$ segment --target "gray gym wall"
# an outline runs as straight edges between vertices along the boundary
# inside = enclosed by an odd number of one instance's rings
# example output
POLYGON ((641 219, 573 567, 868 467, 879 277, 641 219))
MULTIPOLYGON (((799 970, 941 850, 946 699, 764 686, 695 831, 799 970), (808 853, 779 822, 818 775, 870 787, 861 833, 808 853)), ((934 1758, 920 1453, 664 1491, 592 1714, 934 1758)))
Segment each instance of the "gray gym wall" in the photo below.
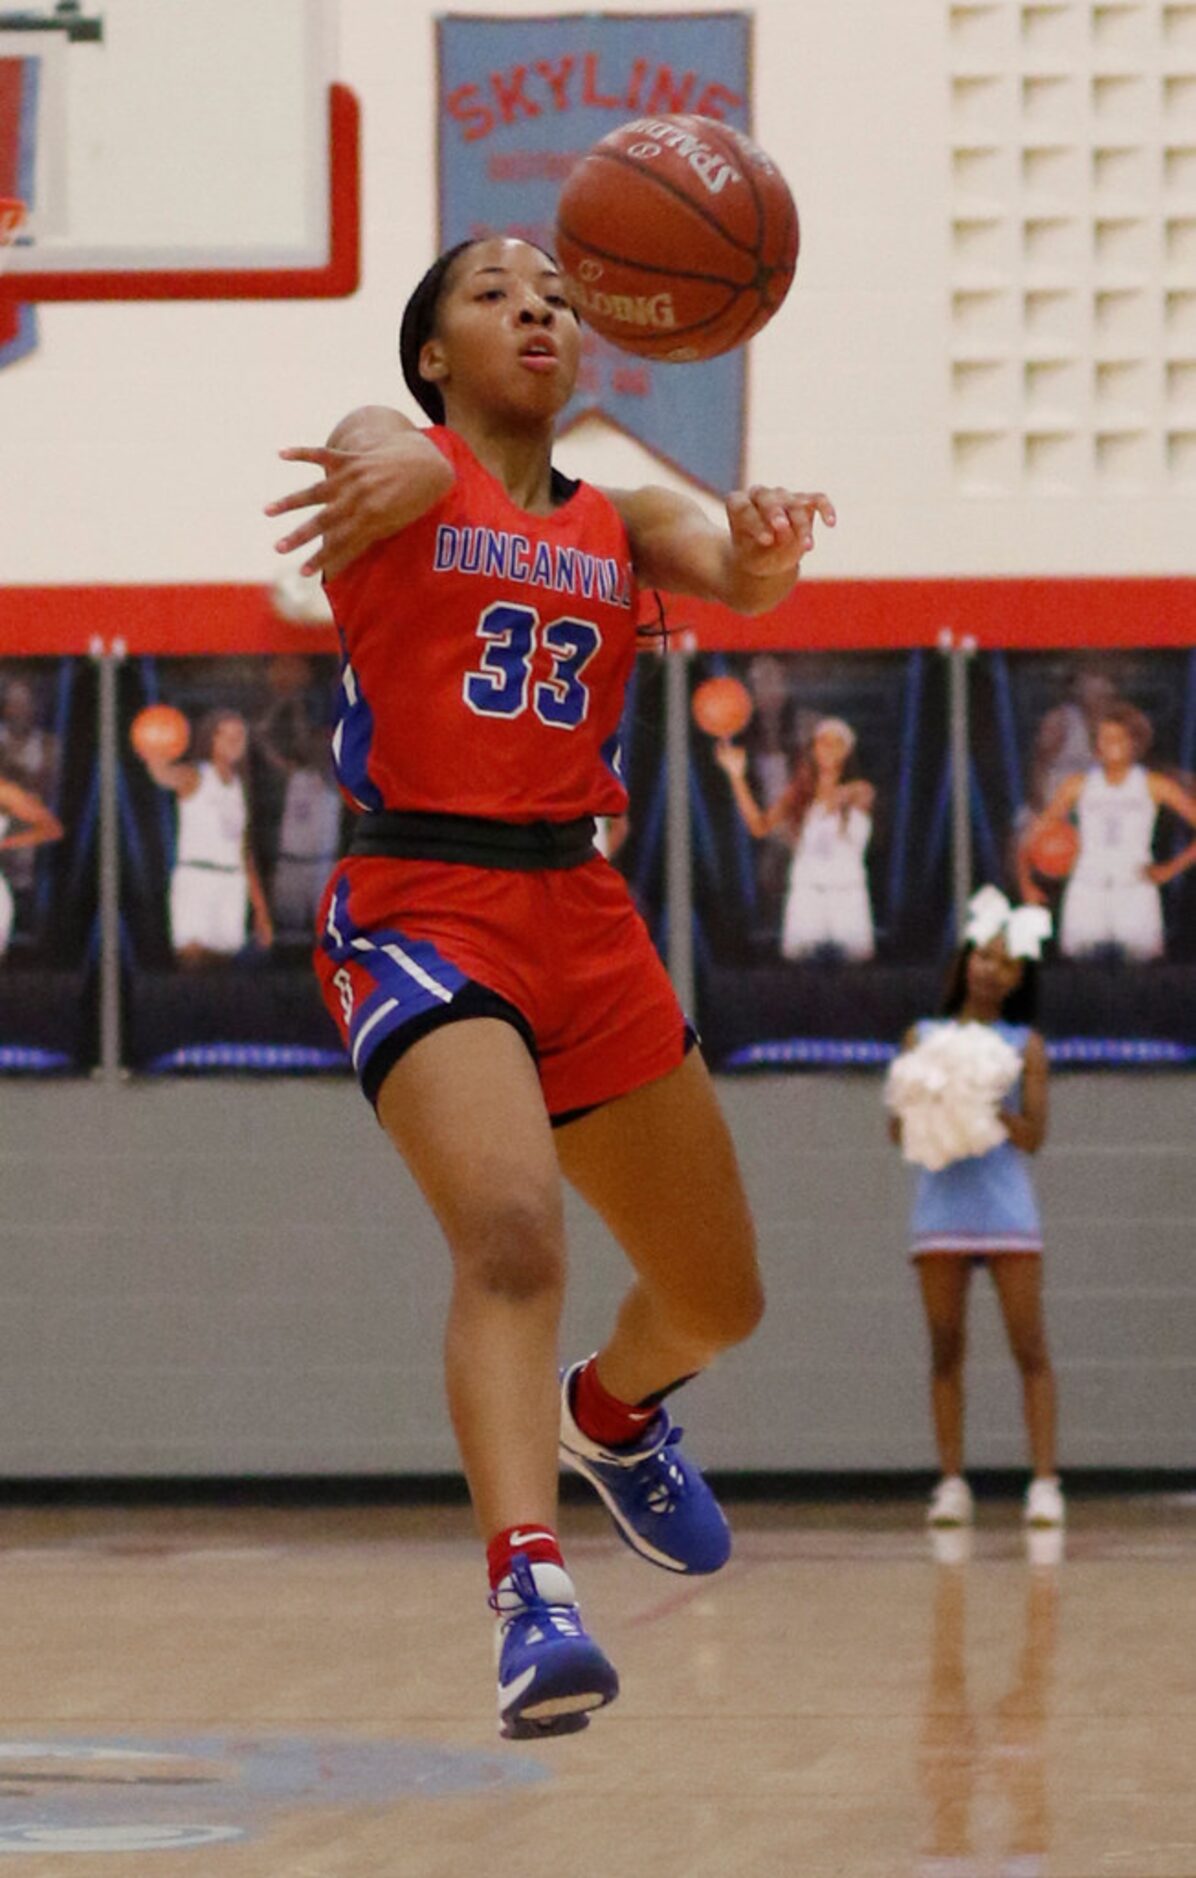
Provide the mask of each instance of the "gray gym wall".
MULTIPOLYGON (((0 1345, 3 1351, 0 1478, 310 1474, 425 1474, 456 1470, 439 1369, 448 1262, 421 1200, 349 1080, 324 1081, 0 1084, 0 1345)), ((877 1076, 799 1075, 721 1081, 758 1221, 770 1308, 762 1330, 683 1398, 694 1453, 718 1469, 833 1470, 930 1468, 925 1334, 904 1240, 910 1176, 885 1138, 877 1076)), ((1048 1329, 1059 1374, 1063 1467, 1192 1467, 1196 1424, 1196 1157, 1196 1076, 1057 1074, 1051 1140, 1036 1166, 1046 1222, 1048 1329)), ((976 1276, 969 1361, 969 1463, 1013 1467, 1024 1459, 1018 1390, 988 1282, 976 1276)), ((623 1262, 591 1215, 571 1207, 572 1270, 563 1351, 582 1354, 602 1340, 623 1282, 623 1262)))

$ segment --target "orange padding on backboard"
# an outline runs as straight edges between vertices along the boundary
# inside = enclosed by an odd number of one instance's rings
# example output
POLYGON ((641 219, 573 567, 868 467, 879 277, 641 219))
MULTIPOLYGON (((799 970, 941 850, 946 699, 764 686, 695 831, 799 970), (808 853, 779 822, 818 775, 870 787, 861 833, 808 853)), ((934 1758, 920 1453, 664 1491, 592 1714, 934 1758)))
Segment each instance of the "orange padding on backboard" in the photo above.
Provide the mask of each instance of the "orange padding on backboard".
MULTIPOLYGON (((761 649, 854 650, 935 646, 944 632, 985 646, 1029 649, 1196 645, 1196 580, 1192 579, 807 580, 775 611, 749 619, 708 603, 664 595, 666 622, 684 644, 707 650, 761 649)), ((265 584, 103 586, 0 587, 0 656, 87 653, 97 639, 107 645, 122 640, 130 653, 184 654, 336 650, 332 629, 295 626, 277 616, 265 584)))

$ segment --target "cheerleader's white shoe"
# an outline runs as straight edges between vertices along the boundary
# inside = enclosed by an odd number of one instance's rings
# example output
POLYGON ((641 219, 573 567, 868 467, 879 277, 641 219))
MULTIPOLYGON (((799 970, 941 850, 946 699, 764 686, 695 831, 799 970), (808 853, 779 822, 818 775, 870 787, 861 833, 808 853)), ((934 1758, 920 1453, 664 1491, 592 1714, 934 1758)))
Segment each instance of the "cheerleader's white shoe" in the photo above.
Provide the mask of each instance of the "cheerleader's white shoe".
POLYGON ((971 1525, 974 1514, 973 1496, 965 1479, 960 1474, 942 1478, 935 1489, 927 1509, 927 1523, 934 1527, 954 1527, 971 1525))
POLYGON ((1034 1478, 1031 1482, 1026 1494, 1023 1517, 1027 1525, 1039 1528, 1050 1528, 1061 1527, 1065 1520, 1065 1504, 1058 1476, 1034 1478))

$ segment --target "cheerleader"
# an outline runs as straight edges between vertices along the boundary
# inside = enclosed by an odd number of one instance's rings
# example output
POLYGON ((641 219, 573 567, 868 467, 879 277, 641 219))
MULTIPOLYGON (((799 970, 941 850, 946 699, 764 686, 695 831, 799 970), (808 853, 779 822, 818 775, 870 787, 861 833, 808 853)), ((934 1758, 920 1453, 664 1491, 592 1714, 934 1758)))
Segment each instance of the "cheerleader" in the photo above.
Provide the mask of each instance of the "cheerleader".
POLYGON ((759 807, 747 781, 747 752, 725 740, 715 745, 715 757, 728 777, 739 813, 752 835, 758 838, 780 831, 793 847, 779 944, 782 956, 788 960, 806 959, 828 948, 855 962, 871 959, 876 946, 864 857, 871 837, 875 788, 862 778, 845 779, 845 771, 856 747, 856 733, 843 719, 827 717, 817 723, 808 755, 799 756, 789 785, 766 810, 759 807))
POLYGON ((1047 1130, 1047 1061, 1042 1037, 1031 1027, 1036 1005, 1036 965, 1050 922, 1042 908, 1014 908, 991 886, 973 897, 965 943, 955 961, 939 1018, 918 1023, 906 1037, 906 1052, 933 1047, 939 1063, 919 1101, 912 1053, 900 1058, 889 1080, 890 1136, 923 1164, 912 1211, 912 1246, 930 1336, 932 1413, 941 1474, 927 1513, 931 1525, 964 1525, 972 1519, 972 1495, 963 1474, 965 1314, 972 1269, 986 1263, 996 1289, 1012 1353, 1021 1373, 1024 1411, 1033 1471, 1025 1502, 1025 1518, 1032 1526, 1060 1526, 1065 1506, 1055 1467, 1055 1384, 1043 1324, 1041 1224, 1027 1157, 1041 1149, 1047 1130), (922 1109, 975 1109, 974 1143, 998 1139, 983 1151, 971 1151, 961 1129, 956 1158, 924 1154, 915 1138, 928 1139, 922 1109), (975 1099, 981 1061, 1000 1060, 993 1037, 1007 1045, 1012 1082, 1003 1098, 990 1086, 987 1101, 975 1099), (953 1075, 944 1076, 945 1045, 954 1051, 953 1075), (963 1036, 968 1025, 983 1026, 991 1035, 963 1036))

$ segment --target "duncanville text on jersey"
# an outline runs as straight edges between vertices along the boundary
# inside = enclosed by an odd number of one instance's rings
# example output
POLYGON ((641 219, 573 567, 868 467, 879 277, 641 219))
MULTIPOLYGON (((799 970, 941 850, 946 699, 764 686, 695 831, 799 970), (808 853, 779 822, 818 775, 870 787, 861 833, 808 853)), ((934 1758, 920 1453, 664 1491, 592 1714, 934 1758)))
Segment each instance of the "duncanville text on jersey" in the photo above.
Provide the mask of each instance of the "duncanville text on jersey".
POLYGON ((540 540, 533 544, 526 535, 487 527, 442 524, 437 528, 433 564, 435 573, 454 572, 539 587, 585 599, 597 599, 629 610, 632 606, 633 576, 630 565, 609 557, 599 557, 585 551, 540 540))

